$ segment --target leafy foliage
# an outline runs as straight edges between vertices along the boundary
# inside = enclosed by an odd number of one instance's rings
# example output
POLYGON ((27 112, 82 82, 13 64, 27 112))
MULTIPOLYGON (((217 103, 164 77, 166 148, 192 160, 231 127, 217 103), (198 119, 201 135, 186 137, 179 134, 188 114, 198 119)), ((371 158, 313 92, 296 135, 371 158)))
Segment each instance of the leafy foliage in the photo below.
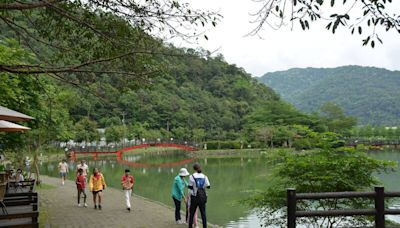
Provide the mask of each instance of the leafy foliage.
POLYGON ((341 27, 350 29, 351 34, 367 35, 362 41, 363 46, 370 45, 373 49, 377 42, 383 43, 379 35, 382 30, 387 31, 393 30, 400 33, 400 17, 398 12, 393 12, 392 0, 376 0, 370 1, 364 0, 360 1, 354 0, 345 0, 341 1, 335 0, 282 0, 278 1, 274 0, 261 0, 256 2, 261 5, 258 11, 253 14, 256 27, 249 33, 252 35, 258 34, 266 24, 275 29, 277 29, 288 24, 300 26, 302 30, 309 30, 312 24, 318 24, 318 22, 323 20, 326 24, 325 28, 334 34, 341 27))
MULTIPOLYGON (((333 149, 330 144, 325 144, 324 149, 310 151, 299 153, 282 150, 271 156, 271 163, 275 165, 272 174, 271 172, 270 181, 271 185, 264 191, 260 193, 248 202, 254 207, 260 208, 260 215, 266 225, 277 225, 281 227, 286 227, 286 189, 295 187, 298 193, 329 192, 352 191, 361 191, 368 190, 374 185, 379 183, 373 174, 377 172, 386 172, 391 170, 395 164, 391 162, 375 160, 364 153, 349 149, 341 148, 333 149)), ((312 210, 324 208, 326 210, 331 208, 340 209, 358 208, 371 202, 356 200, 318 200, 314 201, 302 201, 297 204, 298 210, 312 210)), ((311 225, 318 227, 329 227, 344 226, 353 227, 357 225, 364 224, 364 226, 366 221, 361 218, 360 220, 344 218, 337 218, 330 217, 326 220, 310 218, 298 219, 297 224, 311 225)))
POLYGON ((147 55, 161 54, 157 48, 163 45, 156 39, 152 38, 152 35, 160 37, 180 37, 184 39, 198 38, 208 26, 215 26, 221 17, 217 13, 194 9, 189 4, 173 0, 120 1, 116 0, 62 1, 7 1, 0 2, 0 26, 3 38, 16 38, 37 57, 35 64, 25 65, 19 65, 9 62, 5 64, 0 64, 0 70, 14 73, 37 74, 35 73, 68 74, 59 76, 68 81, 77 81, 69 74, 94 75, 101 73, 115 74, 126 78, 137 79, 147 78, 144 76, 153 72, 148 61, 143 62, 147 55))
MULTIPOLYGON (((205 51, 200 51, 179 49, 169 46, 162 49, 167 49, 179 54, 172 56, 154 57, 154 61, 159 60, 170 67, 154 77, 148 86, 132 87, 116 82, 119 77, 112 74, 104 74, 95 79, 85 80, 85 87, 75 87, 41 75, 36 77, 19 74, 3 73, 2 99, 0 104, 22 111, 35 117, 37 121, 43 121, 41 125, 33 127, 41 131, 41 135, 48 134, 45 142, 51 140, 65 141, 72 139, 79 141, 91 141, 100 139, 96 128, 106 128, 105 136, 108 142, 118 141, 125 137, 129 139, 155 138, 168 139, 172 137, 181 140, 201 141, 206 140, 237 140, 242 138, 244 126, 251 122, 245 120, 247 116, 256 116, 253 112, 261 107, 275 110, 273 115, 278 116, 286 110, 294 115, 300 114, 287 104, 282 104, 277 95, 269 88, 263 85, 241 69, 224 61, 222 56, 212 57, 205 51), (14 102, 18 92, 35 101, 29 101, 30 106, 37 103, 36 107, 28 106, 24 110, 23 103, 14 102), (124 113, 126 127, 122 125, 122 117, 124 113), (275 104, 270 106, 262 105, 269 101, 275 104), (21 90, 11 89, 21 87, 21 90)), ((19 47, 12 50, 8 50, 12 45, 8 44, 1 47, 7 52, 19 53, 14 50, 24 50, 19 47)), ((29 51, 25 51, 23 55, 19 55, 14 59, 21 61, 31 55, 29 51)), ((24 65, 35 61, 33 56, 31 61, 25 60, 24 65)), ((23 145, 20 138, 16 144, 23 145)))

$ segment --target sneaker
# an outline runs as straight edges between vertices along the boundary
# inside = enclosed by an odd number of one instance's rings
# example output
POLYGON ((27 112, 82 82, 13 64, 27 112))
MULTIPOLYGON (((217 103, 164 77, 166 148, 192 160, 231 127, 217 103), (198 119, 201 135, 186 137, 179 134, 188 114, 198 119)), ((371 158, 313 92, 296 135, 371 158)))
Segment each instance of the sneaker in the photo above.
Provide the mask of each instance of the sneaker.
POLYGON ((82 206, 79 202, 78 207, 82 207, 82 206))
POLYGON ((94 209, 97 209, 97 205, 94 205, 94 209))
POLYGON ((128 212, 130 212, 132 210, 129 208, 127 208, 128 212))
POLYGON ((98 209, 101 210, 102 210, 102 206, 100 205, 98 205, 98 209))
POLYGON ((185 223, 181 220, 179 220, 175 222, 177 223, 175 224, 183 224, 185 223))
POLYGON ((84 202, 84 207, 87 208, 89 206, 85 203, 84 202))

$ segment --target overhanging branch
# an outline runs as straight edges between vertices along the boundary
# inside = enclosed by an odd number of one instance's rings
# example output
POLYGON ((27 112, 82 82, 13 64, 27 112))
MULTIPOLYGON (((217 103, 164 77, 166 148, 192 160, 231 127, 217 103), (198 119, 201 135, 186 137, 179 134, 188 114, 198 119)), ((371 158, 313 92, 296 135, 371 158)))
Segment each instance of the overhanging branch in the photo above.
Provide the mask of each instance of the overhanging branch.
POLYGON ((37 8, 41 8, 49 6, 49 4, 60 2, 62 2, 62 0, 54 0, 52 1, 42 1, 27 3, 16 2, 8 4, 3 4, 5 3, 0 4, 0 10, 28 10, 37 8))

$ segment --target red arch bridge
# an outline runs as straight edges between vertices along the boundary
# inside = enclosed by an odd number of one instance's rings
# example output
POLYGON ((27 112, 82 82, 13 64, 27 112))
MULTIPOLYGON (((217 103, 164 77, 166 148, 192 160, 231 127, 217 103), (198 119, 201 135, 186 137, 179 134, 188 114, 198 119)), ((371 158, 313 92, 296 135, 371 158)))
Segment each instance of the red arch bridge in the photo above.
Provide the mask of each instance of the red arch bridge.
POLYGON ((91 146, 87 147, 74 147, 69 149, 69 153, 72 160, 76 160, 78 155, 92 155, 94 159, 97 159, 98 155, 116 154, 117 160, 121 160, 123 153, 134 150, 139 149, 151 147, 174 148, 183 150, 188 151, 197 151, 200 145, 196 144, 189 144, 186 142, 182 144, 178 143, 171 143, 157 142, 155 143, 151 143, 133 144, 119 145, 112 147, 106 146, 108 147, 95 147, 91 146))

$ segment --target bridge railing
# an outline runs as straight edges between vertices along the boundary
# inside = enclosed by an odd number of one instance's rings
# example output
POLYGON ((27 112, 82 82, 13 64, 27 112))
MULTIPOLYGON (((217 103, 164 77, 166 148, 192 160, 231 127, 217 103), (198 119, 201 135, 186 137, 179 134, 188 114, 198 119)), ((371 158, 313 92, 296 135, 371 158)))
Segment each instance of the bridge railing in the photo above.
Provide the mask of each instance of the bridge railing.
POLYGON ((296 190, 292 188, 287 190, 287 228, 296 228, 296 218, 307 217, 329 217, 352 216, 375 216, 375 227, 385 228, 385 215, 400 215, 400 209, 387 209, 385 206, 385 198, 400 197, 400 192, 384 192, 384 187, 375 187, 373 192, 338 192, 316 193, 296 193, 296 190), (297 211, 297 202, 301 200, 309 200, 332 199, 354 199, 356 198, 370 198, 374 200, 374 208, 356 209, 328 210, 323 210, 297 211))
POLYGON ((382 139, 364 138, 346 138, 345 140, 345 144, 349 146, 354 146, 362 144, 367 145, 400 145, 400 139, 382 139))
POLYGON ((175 144, 187 146, 195 148, 202 148, 203 144, 201 143, 191 142, 183 140, 169 140, 149 139, 151 140, 139 141, 140 140, 131 141, 123 143, 114 143, 111 145, 102 145, 104 146, 97 145, 91 146, 93 145, 87 146, 78 146, 68 147, 68 151, 81 152, 116 152, 122 149, 134 146, 137 146, 145 144, 155 145, 160 144, 175 144))

